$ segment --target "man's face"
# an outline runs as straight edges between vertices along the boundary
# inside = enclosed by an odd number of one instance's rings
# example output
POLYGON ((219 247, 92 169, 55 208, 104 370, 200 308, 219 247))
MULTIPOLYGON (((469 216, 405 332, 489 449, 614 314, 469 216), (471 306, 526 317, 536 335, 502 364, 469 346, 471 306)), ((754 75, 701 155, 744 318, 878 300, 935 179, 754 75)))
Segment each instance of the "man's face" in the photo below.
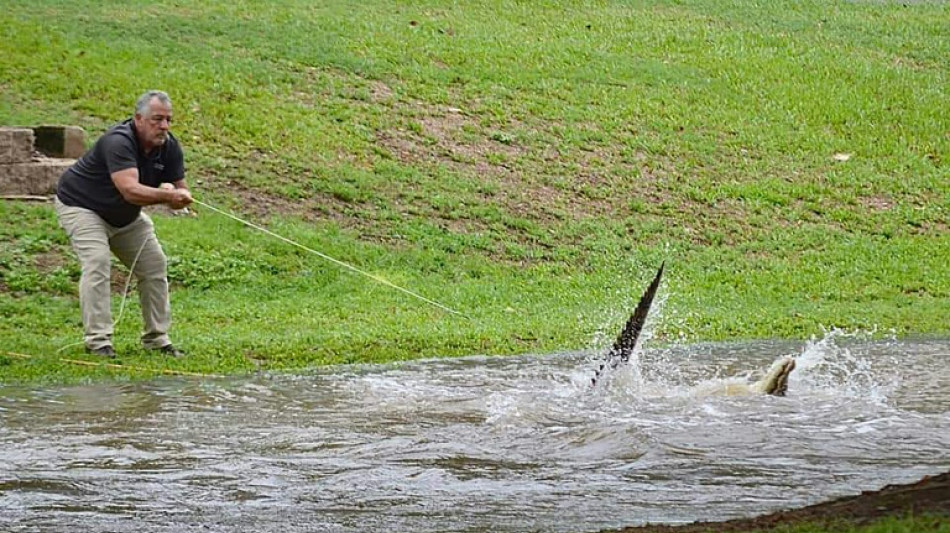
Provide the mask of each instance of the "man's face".
POLYGON ((147 150, 163 145, 167 140, 172 121, 172 111, 171 107, 163 103, 157 98, 153 98, 150 102, 148 110, 144 115, 136 113, 135 118, 135 126, 141 141, 147 150))

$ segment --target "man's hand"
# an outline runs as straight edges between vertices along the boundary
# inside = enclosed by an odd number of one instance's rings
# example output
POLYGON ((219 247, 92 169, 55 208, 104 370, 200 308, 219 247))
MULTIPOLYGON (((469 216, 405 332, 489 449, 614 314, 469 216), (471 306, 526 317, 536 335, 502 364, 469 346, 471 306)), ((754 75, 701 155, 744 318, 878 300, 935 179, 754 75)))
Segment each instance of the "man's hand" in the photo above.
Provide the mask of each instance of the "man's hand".
POLYGON ((171 193, 171 198, 166 201, 165 203, 175 210, 186 208, 193 203, 193 199, 189 190, 187 189, 173 189, 167 192, 171 193))
POLYGON ((178 210, 185 208, 193 203, 193 199, 189 191, 182 180, 179 186, 168 183, 162 183, 159 188, 171 194, 163 199, 162 203, 167 204, 171 209, 178 210))

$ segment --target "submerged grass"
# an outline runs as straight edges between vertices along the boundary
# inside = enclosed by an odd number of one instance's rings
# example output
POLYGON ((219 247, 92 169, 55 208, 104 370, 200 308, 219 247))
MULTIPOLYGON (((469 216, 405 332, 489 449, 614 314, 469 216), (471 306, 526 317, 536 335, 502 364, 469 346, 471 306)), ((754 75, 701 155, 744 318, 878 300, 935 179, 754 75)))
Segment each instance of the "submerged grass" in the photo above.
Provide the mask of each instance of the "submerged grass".
MULTIPOLYGON (((85 126, 91 140, 128 113, 135 96, 154 86, 170 91, 176 103, 176 133, 186 146, 191 183, 197 198, 466 314, 459 318, 199 206, 197 218, 155 216, 171 269, 176 342, 191 352, 184 360, 158 360, 138 348, 139 310, 133 294, 116 329, 123 365, 217 373, 478 354, 510 354, 599 347, 617 328, 662 260, 668 263, 663 320, 655 325, 657 341, 814 336, 830 328, 872 330, 884 335, 946 335, 950 330, 950 242, 948 238, 950 117, 946 111, 950 42, 943 37, 950 15, 945 3, 837 2, 510 2, 257 3, 231 0, 184 6, 174 3, 12 2, 0 15, 0 125, 65 123, 85 126)), ((49 206, 0 203, 0 335, 3 351, 30 355, 0 360, 0 382, 139 377, 149 372, 71 366, 61 359, 82 356, 75 260, 49 206)), ((117 269, 115 308, 118 313, 125 273, 117 269)))

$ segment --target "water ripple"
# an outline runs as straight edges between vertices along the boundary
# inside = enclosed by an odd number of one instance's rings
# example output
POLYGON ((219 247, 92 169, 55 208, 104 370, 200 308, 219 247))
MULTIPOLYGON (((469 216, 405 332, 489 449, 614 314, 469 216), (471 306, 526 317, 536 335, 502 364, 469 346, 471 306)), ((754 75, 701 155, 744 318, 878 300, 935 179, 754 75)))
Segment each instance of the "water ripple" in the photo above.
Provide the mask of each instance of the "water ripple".
POLYGON ((647 350, 592 390, 588 382, 597 362, 595 354, 569 353, 538 357, 486 357, 323 369, 304 375, 203 380, 182 378, 49 389, 0 387, 0 526, 9 531, 276 531, 415 531, 591 531, 634 524, 734 518, 802 505, 945 471, 950 467, 950 373, 944 365, 950 355, 950 341, 876 341, 834 332, 810 343, 768 342, 693 345, 647 350), (725 381, 755 379, 776 357, 797 356, 788 397, 721 395, 725 381))

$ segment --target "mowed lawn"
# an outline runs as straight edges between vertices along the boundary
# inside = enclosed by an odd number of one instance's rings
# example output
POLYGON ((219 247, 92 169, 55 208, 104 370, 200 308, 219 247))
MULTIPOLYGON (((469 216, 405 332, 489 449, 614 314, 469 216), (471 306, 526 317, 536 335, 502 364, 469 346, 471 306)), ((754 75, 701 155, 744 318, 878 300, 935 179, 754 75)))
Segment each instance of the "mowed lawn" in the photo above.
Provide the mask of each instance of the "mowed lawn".
POLYGON ((91 377, 152 375, 157 367, 218 373, 475 354, 499 355, 602 348, 615 334, 661 262, 669 268, 651 328, 651 342, 820 336, 833 327, 875 335, 947 335, 950 331, 950 112, 948 108, 950 6, 941 2, 413 2, 230 2, 189 3, 12 1, 0 13, 0 125, 77 124, 87 129, 89 144, 112 124, 130 115, 135 98, 149 88, 166 89, 176 102, 174 130, 186 148, 189 179, 197 199, 373 276, 364 275, 200 205, 196 217, 154 216, 170 263, 176 341, 192 354, 185 360, 157 361, 137 348, 141 321, 136 297, 123 298, 125 271, 117 265, 114 304, 121 363, 144 370, 77 367, 62 361, 83 356, 77 294, 78 267, 49 204, 0 202, 0 381, 71 380, 91 377), (378 278, 466 315, 460 316, 373 279, 378 278))

